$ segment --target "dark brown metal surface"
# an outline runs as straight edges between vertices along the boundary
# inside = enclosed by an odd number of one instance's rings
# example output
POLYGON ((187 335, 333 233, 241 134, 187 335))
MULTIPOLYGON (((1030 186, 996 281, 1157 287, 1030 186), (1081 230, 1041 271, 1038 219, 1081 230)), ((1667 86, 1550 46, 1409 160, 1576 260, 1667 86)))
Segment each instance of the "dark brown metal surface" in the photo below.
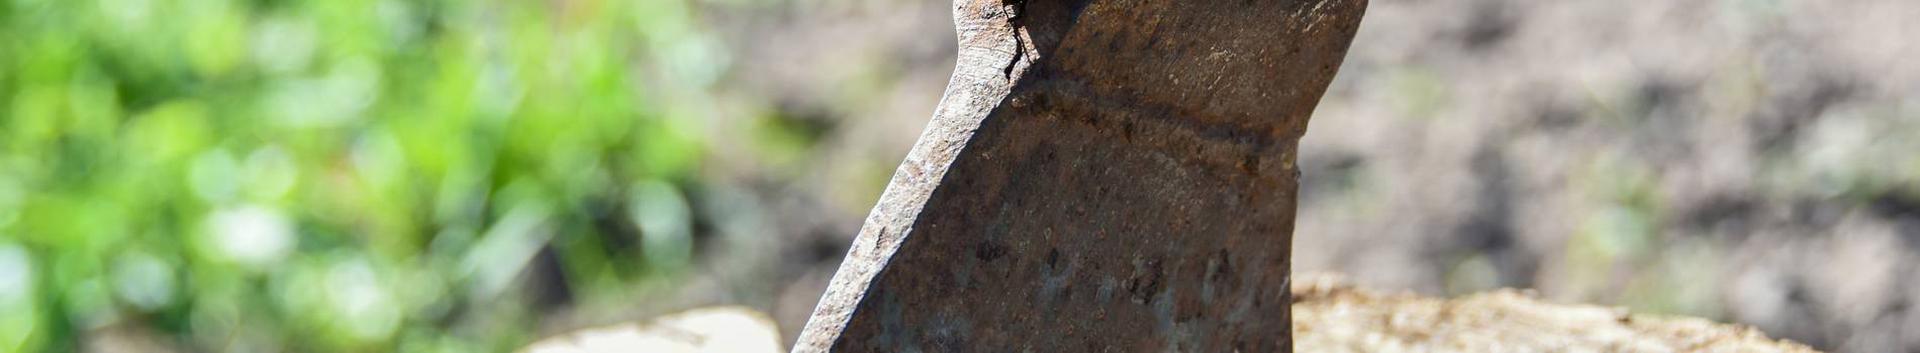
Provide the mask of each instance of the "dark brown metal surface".
POLYGON ((1123 0, 1055 1, 957 0, 956 14, 961 40, 959 67, 930 126, 893 179, 796 345, 795 352, 838 351, 875 352, 950 351, 1032 352, 1085 351, 1283 352, 1290 351, 1287 280, 1297 185, 1296 146, 1312 111, 1336 72, 1366 5, 1366 0, 1123 0))

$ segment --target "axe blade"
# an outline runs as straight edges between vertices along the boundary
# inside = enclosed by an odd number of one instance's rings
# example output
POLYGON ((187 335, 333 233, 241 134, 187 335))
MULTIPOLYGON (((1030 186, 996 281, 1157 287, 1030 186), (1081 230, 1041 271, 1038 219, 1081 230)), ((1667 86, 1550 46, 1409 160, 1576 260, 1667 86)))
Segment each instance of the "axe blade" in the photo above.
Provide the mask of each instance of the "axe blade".
POLYGON ((864 225, 795 346, 794 352, 1101 351, 1290 352, 1288 273, 1297 188, 1296 149, 1311 114, 1335 74, 1360 22, 1367 0, 955 0, 960 45, 958 67, 929 127, 909 154, 864 225))

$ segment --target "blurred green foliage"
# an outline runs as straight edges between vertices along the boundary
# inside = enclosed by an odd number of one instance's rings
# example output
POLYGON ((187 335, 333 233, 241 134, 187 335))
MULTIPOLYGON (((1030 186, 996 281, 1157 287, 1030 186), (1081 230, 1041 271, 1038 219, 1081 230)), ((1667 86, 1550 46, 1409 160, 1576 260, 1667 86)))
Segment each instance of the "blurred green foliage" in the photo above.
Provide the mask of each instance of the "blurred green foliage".
POLYGON ((71 351, 108 327, 131 327, 195 351, 479 351, 509 349, 532 338, 539 299, 514 284, 538 257, 551 256, 568 297, 611 296, 684 267, 691 249, 692 213, 685 195, 701 157, 702 89, 726 69, 726 58, 681 0, 453 1, 449 0, 0 0, 0 351, 71 351))

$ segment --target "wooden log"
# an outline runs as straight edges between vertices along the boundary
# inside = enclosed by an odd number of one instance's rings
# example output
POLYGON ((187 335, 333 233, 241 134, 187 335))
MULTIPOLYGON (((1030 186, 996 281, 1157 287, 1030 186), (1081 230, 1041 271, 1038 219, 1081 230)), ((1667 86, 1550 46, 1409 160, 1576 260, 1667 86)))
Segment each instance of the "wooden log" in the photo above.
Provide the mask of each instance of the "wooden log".
POLYGON ((1299 351, 1336 353, 1463 352, 1677 352, 1818 353, 1810 347, 1793 342, 1769 338, 1753 327, 1715 323, 1704 319, 1631 313, 1623 309, 1586 305, 1549 303, 1534 298, 1531 292, 1506 289, 1451 299, 1431 298, 1408 294, 1383 294, 1352 286, 1330 276, 1309 275, 1296 279, 1293 288, 1294 333, 1299 351))
POLYGON ((1364 12, 1366 0, 955 0, 960 47, 957 70, 931 122, 873 210, 793 350, 797 352, 842 351, 1107 351, 1290 352, 1288 274, 1297 184, 1296 147, 1312 111, 1335 74, 1364 12))
MULTIPOLYGON (((1465 352, 1746 352, 1817 353, 1813 349, 1797 343, 1769 338, 1752 327, 1715 323, 1704 319, 1630 313, 1620 308, 1548 303, 1534 298, 1530 292, 1506 289, 1453 299, 1428 298, 1409 294, 1385 294, 1351 286, 1335 276, 1309 274, 1292 280, 1293 334, 1299 351, 1336 353, 1465 352)), ((528 353, 569 352, 779 352, 777 331, 767 316, 739 306, 698 309, 635 323, 580 330, 542 340, 521 350, 528 353)))

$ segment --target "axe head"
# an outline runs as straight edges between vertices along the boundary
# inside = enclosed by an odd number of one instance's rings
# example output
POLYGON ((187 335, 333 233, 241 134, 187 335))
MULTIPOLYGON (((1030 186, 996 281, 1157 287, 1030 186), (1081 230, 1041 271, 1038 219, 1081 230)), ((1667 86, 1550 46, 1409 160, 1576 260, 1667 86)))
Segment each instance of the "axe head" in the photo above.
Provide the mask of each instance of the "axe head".
POLYGON ((1107 351, 1290 352, 1288 273, 1297 188, 1296 149, 1309 117, 1338 69, 1366 6, 1366 0, 957 0, 955 7, 961 47, 956 72, 928 128, 891 181, 796 344, 795 352, 1026 351, 1107 351))

